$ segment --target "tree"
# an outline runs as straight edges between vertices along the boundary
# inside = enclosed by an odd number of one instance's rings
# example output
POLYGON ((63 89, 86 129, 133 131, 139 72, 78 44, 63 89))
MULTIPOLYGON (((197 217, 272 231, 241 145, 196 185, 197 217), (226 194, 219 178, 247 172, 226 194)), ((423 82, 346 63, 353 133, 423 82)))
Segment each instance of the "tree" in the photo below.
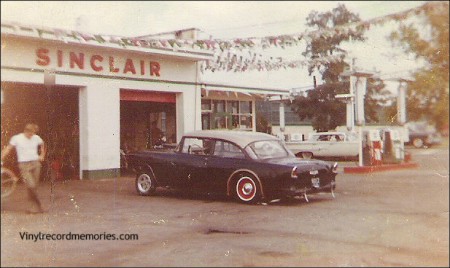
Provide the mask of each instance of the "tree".
POLYGON ((437 129, 441 129, 445 124, 448 128, 449 114, 449 6, 448 2, 428 2, 422 6, 424 18, 421 29, 427 29, 429 26, 429 32, 424 34, 423 30, 419 31, 412 23, 408 25, 401 24, 399 31, 391 33, 390 38, 394 45, 400 45, 408 53, 413 53, 417 59, 424 59, 428 63, 426 67, 420 69, 413 73, 414 81, 408 83, 407 94, 407 112, 409 120, 413 121, 425 119, 431 123, 434 123, 437 129))
MULTIPOLYGON (((350 66, 345 61, 344 49, 339 46, 342 42, 351 40, 356 41, 365 41, 364 34, 365 29, 362 25, 353 29, 351 28, 347 31, 341 31, 335 30, 331 36, 319 35, 315 36, 307 46, 303 55, 312 59, 334 55, 341 55, 340 60, 321 64, 313 63, 308 66, 308 71, 310 76, 314 71, 318 71, 322 76, 323 84, 312 90, 308 91, 307 96, 300 96, 295 99, 291 105, 292 109, 298 114, 301 120, 307 118, 312 121, 312 127, 317 131, 326 131, 337 128, 335 127, 345 124, 346 112, 345 104, 341 101, 335 98, 336 94, 341 94, 348 93, 349 89, 349 81, 344 81, 340 75, 350 66)), ((312 28, 312 30, 327 30, 334 29, 345 24, 359 22, 360 19, 358 15, 350 12, 343 4, 338 4, 338 6, 330 11, 324 13, 320 13, 313 11, 309 14, 306 25, 312 28)), ((365 105, 365 110, 369 121, 377 121, 376 109, 378 108, 378 100, 372 97, 373 94, 380 94, 379 90, 384 89, 384 84, 379 80, 369 79, 368 84, 367 105, 365 105)))
POLYGON ((385 121, 386 119, 384 114, 380 114, 386 107, 387 103, 391 102, 392 98, 391 93, 385 89, 385 85, 382 79, 376 78, 368 78, 367 83, 367 91, 364 108, 365 112, 365 117, 366 123, 380 123, 380 121, 385 121))
MULTIPOLYGON (((346 115, 346 109, 345 104, 335 98, 335 92, 338 87, 336 84, 324 84, 308 92, 307 96, 300 96, 295 98, 290 107, 297 113, 301 120, 310 119, 312 124, 313 129, 319 132, 327 131, 331 129, 334 129, 345 121, 346 115)), ((341 85, 339 89, 343 88, 341 85)))

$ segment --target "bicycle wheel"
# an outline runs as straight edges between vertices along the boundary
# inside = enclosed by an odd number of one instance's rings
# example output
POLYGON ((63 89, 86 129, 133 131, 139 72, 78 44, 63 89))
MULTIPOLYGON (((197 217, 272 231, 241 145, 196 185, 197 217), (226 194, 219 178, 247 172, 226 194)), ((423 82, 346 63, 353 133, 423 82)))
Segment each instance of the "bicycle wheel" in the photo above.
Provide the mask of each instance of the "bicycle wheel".
POLYGON ((2 199, 10 195, 15 189, 17 181, 18 180, 14 173, 10 170, 5 168, 1 168, 1 197, 2 199))

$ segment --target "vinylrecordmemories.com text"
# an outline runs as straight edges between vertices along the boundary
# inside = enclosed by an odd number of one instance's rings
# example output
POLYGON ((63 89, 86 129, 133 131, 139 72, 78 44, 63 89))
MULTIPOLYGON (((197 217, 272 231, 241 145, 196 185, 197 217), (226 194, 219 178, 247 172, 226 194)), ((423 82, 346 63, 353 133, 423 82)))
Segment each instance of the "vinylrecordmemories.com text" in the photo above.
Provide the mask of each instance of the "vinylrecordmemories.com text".
POLYGON ((95 241, 102 240, 109 240, 113 241, 114 240, 118 241, 123 240, 139 240, 138 234, 113 234, 104 232, 102 233, 71 233, 73 232, 65 233, 43 233, 41 232, 37 233, 19 232, 20 237, 22 240, 31 241, 38 242, 36 241, 49 240, 61 241, 65 240, 69 241, 80 240, 87 240, 87 241, 91 240, 95 241))

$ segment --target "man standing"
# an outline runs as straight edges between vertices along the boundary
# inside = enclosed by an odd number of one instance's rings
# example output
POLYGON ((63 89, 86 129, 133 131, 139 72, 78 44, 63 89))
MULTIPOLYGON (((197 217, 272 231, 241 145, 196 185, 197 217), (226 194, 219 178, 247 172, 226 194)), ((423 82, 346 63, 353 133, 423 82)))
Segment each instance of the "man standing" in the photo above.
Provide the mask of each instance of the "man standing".
POLYGON ((32 213, 42 213, 43 211, 40 201, 37 195, 37 187, 39 182, 41 167, 41 163, 45 158, 46 149, 42 138, 36 134, 38 127, 36 124, 27 124, 25 127, 24 132, 16 135, 12 137, 9 143, 1 153, 1 162, 9 153, 15 147, 17 155, 19 169, 22 177, 27 187, 29 200, 34 203, 35 209, 30 211, 32 213))

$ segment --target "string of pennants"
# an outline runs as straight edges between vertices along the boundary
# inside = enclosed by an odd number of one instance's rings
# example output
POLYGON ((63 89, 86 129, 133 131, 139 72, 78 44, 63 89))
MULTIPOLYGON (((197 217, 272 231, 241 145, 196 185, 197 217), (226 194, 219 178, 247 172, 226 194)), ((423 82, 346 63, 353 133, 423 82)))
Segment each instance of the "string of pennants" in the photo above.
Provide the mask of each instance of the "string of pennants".
MULTIPOLYGON (((200 71, 228 71, 241 72, 249 70, 265 70, 269 71, 290 68, 295 68, 343 60, 344 54, 327 56, 315 59, 289 61, 279 57, 266 57, 261 53, 256 53, 255 50, 263 50, 274 47, 283 49, 287 47, 297 46, 303 42, 309 42, 320 37, 327 38, 339 35, 351 35, 356 33, 362 29, 368 30, 371 26, 382 25, 389 21, 396 20, 396 21, 405 20, 413 15, 417 16, 424 12, 428 12, 433 9, 441 8, 441 5, 447 3, 433 2, 426 2, 425 4, 405 11, 384 16, 365 21, 355 22, 333 28, 295 34, 263 37, 254 37, 231 39, 194 40, 172 39, 148 39, 83 33, 75 31, 69 31, 54 29, 53 33, 57 39, 67 42, 71 39, 84 43, 94 41, 100 43, 111 43, 126 47, 132 46, 136 47, 149 48, 166 49, 179 51, 196 50, 205 50, 214 51, 214 60, 204 61, 200 71)), ((39 36, 43 36, 44 33, 52 34, 49 30, 37 29, 39 36)))
POLYGON ((214 72, 217 71, 227 71, 240 72, 256 70, 261 71, 265 70, 270 71, 291 68, 297 68, 311 66, 318 66, 332 62, 341 62, 345 59, 346 52, 338 55, 332 55, 313 59, 303 60, 287 60, 281 57, 265 57, 260 53, 256 53, 249 51, 247 53, 233 52, 220 53, 219 55, 215 55, 214 60, 205 61, 201 68, 201 72, 208 71, 214 72))

